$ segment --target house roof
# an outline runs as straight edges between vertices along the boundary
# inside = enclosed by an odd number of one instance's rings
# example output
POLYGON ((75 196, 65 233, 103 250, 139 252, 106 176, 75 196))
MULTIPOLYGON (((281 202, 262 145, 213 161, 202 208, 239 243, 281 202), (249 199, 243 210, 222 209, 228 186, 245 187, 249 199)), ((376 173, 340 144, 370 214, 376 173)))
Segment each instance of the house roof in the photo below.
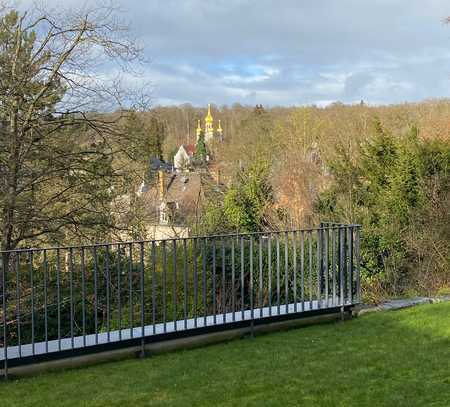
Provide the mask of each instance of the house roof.
POLYGON ((154 171, 161 170, 170 171, 173 169, 171 164, 165 162, 156 157, 152 157, 150 160, 150 169, 154 171))
MULTIPOLYGON (((201 175, 193 172, 184 174, 173 173, 167 174, 165 180, 166 188, 164 198, 165 203, 177 202, 179 206, 179 214, 184 218, 194 215, 201 199, 202 191, 201 175)), ((151 213, 158 209, 161 201, 159 195, 158 185, 155 180, 143 194, 143 198, 147 205, 147 211, 151 213)))
POLYGON ((189 145, 183 145, 183 147, 188 154, 188 155, 192 156, 194 155, 196 150, 195 145, 191 144, 187 144, 189 145))
POLYGON ((189 207, 197 202, 198 198, 201 188, 201 178, 199 174, 195 173, 190 173, 186 174, 174 174, 168 183, 165 198, 166 202, 175 201, 179 202, 181 206, 185 207, 189 207))

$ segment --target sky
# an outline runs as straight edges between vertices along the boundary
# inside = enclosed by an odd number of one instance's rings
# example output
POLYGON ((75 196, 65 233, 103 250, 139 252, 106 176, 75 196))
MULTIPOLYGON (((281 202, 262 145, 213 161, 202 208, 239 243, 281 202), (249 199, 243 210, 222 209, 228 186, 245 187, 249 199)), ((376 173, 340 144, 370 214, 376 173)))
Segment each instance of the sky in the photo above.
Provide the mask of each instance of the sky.
MULTIPOLYGON (((142 42, 148 62, 142 69, 142 83, 150 82, 155 105, 168 105, 186 103, 202 106, 209 102, 219 105, 238 103, 248 105, 261 104, 269 106, 284 106, 312 104, 324 106, 332 102, 386 104, 419 101, 424 99, 450 97, 450 25, 444 25, 443 20, 450 15, 450 0, 164 0, 118 0, 131 24, 132 33, 142 42)), ((72 0, 59 0, 60 3, 77 3, 72 0)))

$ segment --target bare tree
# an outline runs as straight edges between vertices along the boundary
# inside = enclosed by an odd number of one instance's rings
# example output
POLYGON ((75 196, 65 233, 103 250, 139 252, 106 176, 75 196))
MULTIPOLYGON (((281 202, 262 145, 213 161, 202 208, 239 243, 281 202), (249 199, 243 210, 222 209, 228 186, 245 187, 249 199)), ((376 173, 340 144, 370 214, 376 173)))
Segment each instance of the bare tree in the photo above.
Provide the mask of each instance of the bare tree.
POLYGON ((120 10, 111 3, 105 2, 92 6, 84 6, 78 9, 52 10, 35 5, 25 12, 3 8, 0 23, 0 195, 1 249, 6 250, 14 248, 21 242, 29 242, 45 236, 47 240, 61 241, 64 237, 88 234, 92 236, 114 226, 111 207, 115 195, 120 192, 121 169, 114 164, 113 157, 120 153, 126 154, 130 140, 119 131, 121 117, 133 106, 136 94, 130 91, 130 84, 138 73, 135 67, 142 62, 141 49, 130 35, 127 26, 118 18, 120 10))

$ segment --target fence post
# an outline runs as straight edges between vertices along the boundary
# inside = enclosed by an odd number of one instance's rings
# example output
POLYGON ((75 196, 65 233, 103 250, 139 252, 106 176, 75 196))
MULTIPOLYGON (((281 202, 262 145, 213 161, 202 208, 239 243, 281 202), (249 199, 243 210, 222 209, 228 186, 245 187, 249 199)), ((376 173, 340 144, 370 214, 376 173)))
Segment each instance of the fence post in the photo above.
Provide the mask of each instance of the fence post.
POLYGON ((341 319, 344 320, 344 303, 345 299, 344 288, 344 281, 345 251, 345 229, 343 225, 339 225, 339 275, 340 283, 339 281, 340 289, 340 301, 341 319))
POLYGON ((317 231, 317 238, 316 255, 317 277, 317 308, 320 309, 321 307, 321 282, 322 262, 322 251, 321 246, 322 248, 321 242, 322 244, 321 233, 322 229, 320 227, 317 231))
POLYGON ((323 300, 322 296, 323 292, 323 276, 324 266, 323 268, 324 261, 323 257, 324 253, 324 249, 323 245, 324 241, 323 237, 324 227, 324 222, 321 222, 319 226, 317 248, 318 271, 318 308, 323 308, 323 300))
POLYGON ((353 270, 354 266, 353 261, 353 244, 354 246, 353 236, 354 226, 348 226, 347 229, 347 268, 348 290, 347 294, 349 303, 353 305, 353 270))
POLYGON ((327 225, 323 230, 322 234, 323 236, 323 253, 322 257, 323 261, 324 291, 325 297, 325 307, 328 308, 329 306, 329 230, 327 225))
POLYGON ((1 268, 2 278, 1 277, 2 289, 1 288, 2 296, 2 311, 3 337, 4 359, 4 368, 3 366, 4 374, 4 379, 7 380, 8 378, 8 358, 7 323, 7 315, 6 317, 7 309, 7 304, 6 299, 7 291, 6 286, 7 284, 6 269, 8 261, 8 257, 7 253, 3 253, 1 260, 0 258, 1 264, 0 263, 1 268))
POLYGON ((144 243, 140 241, 140 302, 141 314, 140 318, 141 330, 141 343, 140 358, 145 358, 145 309, 144 286, 144 243))
POLYGON ((358 305, 361 301, 361 292, 360 271, 360 227, 359 225, 355 227, 355 239, 354 237, 355 245, 355 253, 356 273, 356 297, 358 305))
POLYGON ((250 309, 251 319, 251 336, 253 339, 254 335, 254 310, 253 285, 254 287, 253 280, 253 236, 250 236, 249 250, 250 254, 250 265, 249 263, 250 268, 249 273, 250 273, 249 290, 250 309))

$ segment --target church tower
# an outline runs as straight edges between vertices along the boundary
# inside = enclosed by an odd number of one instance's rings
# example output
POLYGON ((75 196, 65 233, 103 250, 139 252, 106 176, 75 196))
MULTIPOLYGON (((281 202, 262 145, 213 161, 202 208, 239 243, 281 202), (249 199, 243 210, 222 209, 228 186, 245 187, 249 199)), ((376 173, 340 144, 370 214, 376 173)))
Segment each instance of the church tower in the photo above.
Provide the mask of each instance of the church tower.
POLYGON ((213 139, 214 138, 213 119, 212 115, 211 114, 211 106, 212 105, 208 104, 208 112, 206 117, 205 118, 205 141, 207 142, 213 139))

